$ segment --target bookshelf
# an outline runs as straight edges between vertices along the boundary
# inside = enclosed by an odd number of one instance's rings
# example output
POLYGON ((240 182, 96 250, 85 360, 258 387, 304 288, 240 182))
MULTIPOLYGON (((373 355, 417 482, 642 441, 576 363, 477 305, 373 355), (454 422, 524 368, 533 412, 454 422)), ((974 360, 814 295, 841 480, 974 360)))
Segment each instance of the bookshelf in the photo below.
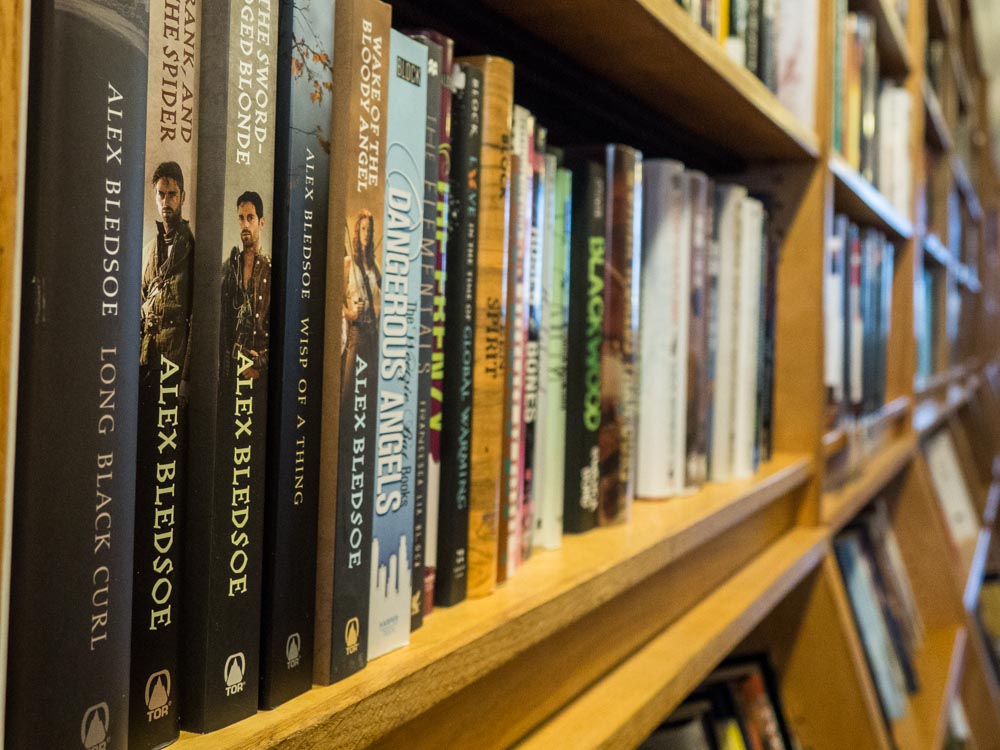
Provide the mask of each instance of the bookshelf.
MULTIPOLYGON (((970 625, 1000 503, 1000 372, 994 343, 999 289, 996 170, 985 149, 974 162, 956 153, 959 114, 985 111, 979 68, 964 57, 958 37, 968 18, 953 0, 911 0, 905 25, 890 0, 859 0, 850 7, 873 15, 884 74, 904 82, 913 97, 910 147, 914 165, 914 205, 902 212, 832 148, 832 0, 821 0, 816 129, 805 126, 672 0, 545 2, 485 0, 484 7, 456 11, 459 24, 473 22, 479 13, 498 15, 584 72, 615 88, 669 125, 649 141, 663 146, 676 128, 720 152, 740 180, 772 193, 775 234, 781 245, 775 373, 775 457, 748 480, 707 486, 688 496, 636 502, 629 524, 566 537, 559 551, 541 551, 493 596, 434 611, 406 648, 374 661, 361 673, 207 736, 183 735, 176 748, 442 747, 629 747, 639 742, 729 653, 768 651, 774 664, 789 721, 805 747, 924 748, 941 746, 951 703, 960 695, 977 738, 995 738, 1000 730, 1000 688, 989 670, 987 648, 970 625), (866 424, 869 445, 863 455, 851 457, 855 439, 842 428, 824 427, 823 344, 823 249, 836 212, 884 231, 897 248, 886 404, 866 424), (928 635, 915 657, 922 684, 903 719, 885 725, 831 545, 832 538, 878 496, 886 496, 928 635), (973 543, 956 546, 950 539, 923 453, 924 442, 942 430, 952 435, 976 504, 980 530, 973 543), (948 203, 939 201, 931 218, 922 197, 932 184, 955 192, 980 240, 977 258, 962 258, 946 236, 948 203), (937 341, 930 373, 918 374, 917 309, 926 267, 947 279, 932 302, 937 341), (951 84, 937 93, 926 79, 923 62, 927 37, 948 43, 951 84), (979 334, 961 346, 950 335, 948 321, 957 299, 979 334), (925 141, 937 161, 925 159, 925 141)), ((17 126, 9 109, 0 115, 0 184, 0 290, 16 286, 12 228, 17 200, 7 187, 17 182, 17 126)), ((5 393, 16 353, 11 294, 0 299, 0 392, 5 393)), ((0 10, 0 52, 5 61, 17 58, 17 21, 24 11, 19 1, 0 10)), ((445 13, 416 2, 401 2, 411 15, 445 13)), ((0 432, 0 483, 11 446, 0 432)), ((0 398, 0 424, 9 424, 12 399, 0 398)), ((13 72, 2 90, 18 91, 19 80, 13 72)))

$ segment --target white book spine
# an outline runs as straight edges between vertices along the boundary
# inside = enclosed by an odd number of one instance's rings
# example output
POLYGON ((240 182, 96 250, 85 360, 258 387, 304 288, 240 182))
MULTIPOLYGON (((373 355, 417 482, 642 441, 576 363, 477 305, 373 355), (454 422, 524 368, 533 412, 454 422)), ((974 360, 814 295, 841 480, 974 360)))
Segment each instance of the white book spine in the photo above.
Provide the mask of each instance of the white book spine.
POLYGON ((748 197, 743 203, 740 222, 739 277, 738 301, 734 308, 738 311, 736 348, 737 360, 735 379, 736 401, 734 411, 733 477, 737 479, 747 478, 753 475, 756 416, 757 362, 759 338, 760 265, 762 248, 763 208, 759 201, 748 197))
POLYGON ((717 209, 720 213, 719 222, 719 268, 717 311, 717 333, 715 359, 715 375, 710 472, 710 480, 718 482, 730 481, 732 475, 732 444, 731 437, 733 421, 735 369, 736 323, 735 306, 737 299, 739 223, 740 207, 747 194, 745 189, 739 186, 720 186, 717 209))
POLYGON ((643 188, 640 314, 643 324, 640 329, 640 356, 637 478, 637 494, 641 497, 663 497, 671 494, 673 488, 670 466, 671 426, 668 399, 670 364, 672 290, 671 269, 672 228, 676 222, 673 214, 677 211, 674 186, 684 167, 678 162, 670 160, 648 160, 644 162, 643 188))
POLYGON ((676 228, 673 241, 671 281, 673 286, 671 298, 671 335, 673 343, 671 350, 671 372, 672 392, 668 395, 671 405, 672 429, 672 453, 671 458, 673 494, 680 494, 688 491, 687 474, 687 421, 688 365, 690 334, 690 298, 692 226, 692 182, 690 172, 680 173, 675 184, 679 184, 679 224, 676 228))

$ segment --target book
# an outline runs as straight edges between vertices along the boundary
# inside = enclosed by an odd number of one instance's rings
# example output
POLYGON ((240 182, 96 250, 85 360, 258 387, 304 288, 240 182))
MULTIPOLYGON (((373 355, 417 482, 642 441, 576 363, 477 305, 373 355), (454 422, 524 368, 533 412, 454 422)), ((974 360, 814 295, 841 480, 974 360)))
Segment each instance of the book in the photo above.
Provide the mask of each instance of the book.
POLYGON ((499 480, 501 473, 501 436, 496 428, 502 421, 505 368, 503 347, 506 336, 505 298, 507 233, 509 162, 513 108, 513 64, 508 60, 493 56, 458 58, 479 68, 483 75, 482 142, 480 157, 480 191, 476 261, 476 283, 474 357, 472 392, 472 421, 467 594, 472 597, 486 596, 495 588, 498 562, 499 480))
POLYGON ((677 394, 674 338, 679 331, 671 325, 674 312, 674 256, 679 250, 677 240, 683 207, 681 185, 683 165, 674 160, 650 159, 644 163, 641 290, 640 301, 643 325, 640 331, 639 423, 638 427, 636 492, 641 497, 665 497, 674 494, 678 486, 678 437, 673 416, 677 394))
POLYGON ((459 64, 452 70, 451 81, 454 88, 449 198, 448 261, 444 322, 445 328, 443 362, 459 363, 452 371, 457 374, 444 379, 442 390, 441 465, 438 542, 438 565, 435 583, 435 602, 448 607, 466 598, 467 589, 469 524, 471 479, 471 450, 476 321, 476 283, 481 169, 480 164, 483 94, 481 69, 467 64, 459 64))
POLYGON ((687 286, 688 330, 686 365, 686 392, 684 489, 696 488, 707 480, 709 417, 708 366, 708 314, 707 310, 709 245, 712 240, 712 210, 714 202, 714 189, 711 181, 703 172, 690 171, 687 178, 688 198, 691 218, 689 263, 689 281, 687 286))
POLYGON ((273 291, 272 360, 268 447, 262 635, 261 707, 272 708, 311 688, 313 674, 317 523, 321 454, 320 449, 329 197, 334 39, 332 14, 316 5, 297 6, 290 0, 279 5, 279 49, 277 77, 273 291))
POLYGON ((605 269, 603 338, 601 349, 601 424, 598 437, 600 453, 600 473, 598 519, 602 525, 621 523, 629 519, 635 484, 635 436, 636 394, 635 353, 638 336, 639 314, 638 303, 641 254, 642 153, 632 148, 616 144, 605 147, 607 179, 605 230, 607 254, 605 269))
POLYGON ((717 240, 718 256, 717 293, 712 295, 713 307, 712 317, 716 320, 713 403, 712 413, 709 476, 712 481, 728 481, 733 477, 734 465, 735 394, 738 380, 736 359, 738 350, 737 310, 740 261, 739 247, 742 204, 747 198, 746 188, 734 185, 718 185, 716 190, 717 240))
POLYGON ((67 4, 41 0, 32 4, 29 103, 24 177, 23 288, 11 301, 21 307, 12 526, 6 529, 10 543, 10 601, 6 679, 5 743, 8 748, 127 746, 128 706, 139 359, 139 293, 144 195, 148 189, 143 169, 146 110, 148 6, 143 2, 67 4), (73 186, 73 199, 52 186, 55 174, 60 185, 73 186), (67 137, 65 124, 73 122, 72 137, 67 137))
POLYGON ((182 597, 184 642, 177 686, 184 701, 180 716, 182 730, 208 732, 253 714, 258 708, 266 445, 270 351, 273 233, 275 71, 271 64, 277 53, 278 7, 264 2, 253 6, 253 25, 242 23, 243 2, 227 2, 202 7, 199 101, 197 213, 199 243, 210 250, 195 253, 192 311, 189 454, 200 458, 189 463, 186 497, 182 597))
POLYGON ((551 549, 560 547, 563 526, 564 468, 566 437, 566 411, 568 296, 568 266, 572 211, 572 176, 569 170, 559 167, 556 154, 546 154, 546 218, 545 247, 542 254, 542 322, 539 338, 540 358, 539 369, 538 420, 534 478, 537 513, 534 539, 542 547, 551 549))
POLYGON ((530 198, 532 206, 525 266, 525 297, 526 331, 524 358, 524 395, 522 401, 522 440, 524 447, 519 515, 519 559, 522 564, 532 555, 534 520, 537 509, 535 452, 537 443, 540 369, 540 342, 542 319, 543 242, 547 217, 546 194, 546 161, 547 133, 544 128, 536 126, 534 134, 534 148, 531 153, 532 187, 530 198))
POLYGON ((925 443, 924 450, 931 479, 943 511, 947 527, 952 540, 957 545, 974 541, 979 535, 980 521, 950 433, 945 429, 930 437, 925 443))
POLYGON ((780 2, 780 17, 775 26, 776 92, 779 99, 801 123, 811 130, 815 129, 817 72, 818 68, 819 0, 799 0, 795 2, 780 2))
POLYGON ((431 540, 428 518, 433 505, 435 517, 433 543, 435 561, 436 557, 437 514, 439 475, 435 475, 432 488, 430 466, 433 459, 431 445, 431 421, 436 284, 439 223, 439 158, 441 115, 441 99, 445 80, 442 65, 443 48, 426 36, 410 35, 427 48, 426 89, 427 94, 424 163, 424 200, 422 214, 420 331, 419 372, 417 395, 415 489, 412 585, 410 621, 411 631, 421 627, 425 611, 429 612, 432 604, 424 601, 426 595, 433 597, 433 572, 429 595, 425 568, 431 540))
POLYGON ((368 621, 375 458, 378 358, 378 310, 381 305, 376 249, 383 245, 385 186, 383 178, 386 151, 384 126, 373 128, 387 117, 390 6, 376 0, 345 0, 335 6, 333 92, 343 92, 347 99, 334 108, 331 132, 343 134, 334 139, 331 154, 328 247, 343 247, 343 258, 338 250, 327 262, 324 341, 320 486, 314 672, 314 682, 326 685, 358 671, 365 666, 368 652, 368 621))
POLYGON ((586 158, 569 158, 567 164, 572 170, 572 237, 569 255, 568 340, 577 343, 567 349, 567 362, 565 468, 563 531, 567 533, 581 533, 596 526, 599 500, 600 458, 598 434, 601 423, 601 349, 603 337, 606 236, 605 220, 607 183, 604 165, 586 158), (568 373, 583 373, 572 378, 568 373))
MULTIPOLYGON (((446 250, 448 241, 452 114, 452 86, 451 77, 454 43, 449 37, 429 29, 414 36, 422 41, 429 41, 440 48, 439 77, 440 84, 437 123, 438 148, 436 169, 437 187, 434 288, 432 330, 432 352, 427 481, 427 500, 423 594, 424 613, 428 614, 434 606, 438 553, 438 528, 441 476, 441 435, 445 357, 445 298, 447 259, 446 250)), ((429 120, 433 112, 433 93, 429 91, 429 120)))
POLYGON ((175 740, 179 736, 177 691, 181 641, 180 578, 188 432, 187 403, 191 386, 189 348, 196 231, 199 25, 198 7, 178 15, 161 0, 150 3, 145 154, 145 190, 140 301, 140 345, 131 660, 129 691, 129 746, 154 749, 175 740))
POLYGON ((389 66, 396 74, 389 77, 388 94, 384 227, 381 260, 381 308, 376 315, 378 326, 378 384, 374 505, 371 548, 370 596, 368 611, 368 660, 373 659, 409 643, 412 590, 414 515, 418 455, 417 434, 421 284, 423 273, 423 224, 425 128, 411 127, 412 123, 426 124, 428 47, 396 30, 390 31, 389 66))
POLYGON ((732 467, 733 477, 739 479, 749 478, 756 469, 755 458, 759 337, 760 329, 760 300, 764 215, 763 205, 755 198, 746 198, 741 205, 739 237, 737 299, 734 306, 735 314, 736 358, 734 370, 735 384, 732 433, 733 437, 732 467))
POLYGON ((519 540, 525 446, 523 440, 524 363, 527 326, 525 299, 525 281, 532 210, 531 198, 533 179, 531 163, 534 137, 534 118, 529 111, 515 104, 513 111, 511 134, 510 181, 510 207, 507 257, 506 356, 507 360, 503 428, 503 474, 501 478, 500 501, 501 518, 498 529, 498 564, 497 579, 499 583, 513 575, 519 564, 520 544, 519 540))

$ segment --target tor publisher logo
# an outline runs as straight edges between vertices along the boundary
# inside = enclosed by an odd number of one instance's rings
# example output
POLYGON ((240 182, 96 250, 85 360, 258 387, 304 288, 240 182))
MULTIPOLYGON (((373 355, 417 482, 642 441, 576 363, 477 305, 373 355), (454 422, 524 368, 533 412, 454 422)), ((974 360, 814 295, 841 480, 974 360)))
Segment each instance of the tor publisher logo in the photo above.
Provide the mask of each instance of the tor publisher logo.
POLYGON ((169 670, 161 670, 150 675, 145 687, 145 703, 147 707, 147 718, 149 722, 163 718, 169 714, 171 687, 171 678, 169 670))
POLYGON ((299 633, 291 633, 286 642, 286 651, 287 669, 293 669, 299 665, 301 653, 301 639, 299 633))
POLYGON ((244 653, 239 652, 229 656, 226 661, 224 672, 224 677, 226 685, 225 691, 227 696, 231 696, 238 693, 242 692, 246 684, 244 678, 246 666, 244 653))
POLYGON ((81 740, 85 750, 106 750, 108 745, 109 711, 108 705, 102 702, 91 707, 85 712, 81 725, 81 740))
POLYGON ((357 652, 359 645, 360 625, 358 617, 355 617, 348 620, 345 627, 345 637, 346 653, 349 655, 357 652))

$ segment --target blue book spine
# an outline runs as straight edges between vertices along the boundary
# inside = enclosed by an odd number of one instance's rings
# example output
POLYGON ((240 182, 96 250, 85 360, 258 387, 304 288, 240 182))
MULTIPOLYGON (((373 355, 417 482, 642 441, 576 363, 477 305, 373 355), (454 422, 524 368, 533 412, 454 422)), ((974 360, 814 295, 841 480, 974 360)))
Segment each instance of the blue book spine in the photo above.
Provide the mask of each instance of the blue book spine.
POLYGON ((417 402, 421 276, 421 254, 425 140, 427 47, 393 30, 390 43, 389 96, 386 163, 385 239, 382 255, 381 280, 381 309, 379 313, 379 379, 370 599, 369 604, 368 654, 369 660, 409 643, 415 486, 417 402))

